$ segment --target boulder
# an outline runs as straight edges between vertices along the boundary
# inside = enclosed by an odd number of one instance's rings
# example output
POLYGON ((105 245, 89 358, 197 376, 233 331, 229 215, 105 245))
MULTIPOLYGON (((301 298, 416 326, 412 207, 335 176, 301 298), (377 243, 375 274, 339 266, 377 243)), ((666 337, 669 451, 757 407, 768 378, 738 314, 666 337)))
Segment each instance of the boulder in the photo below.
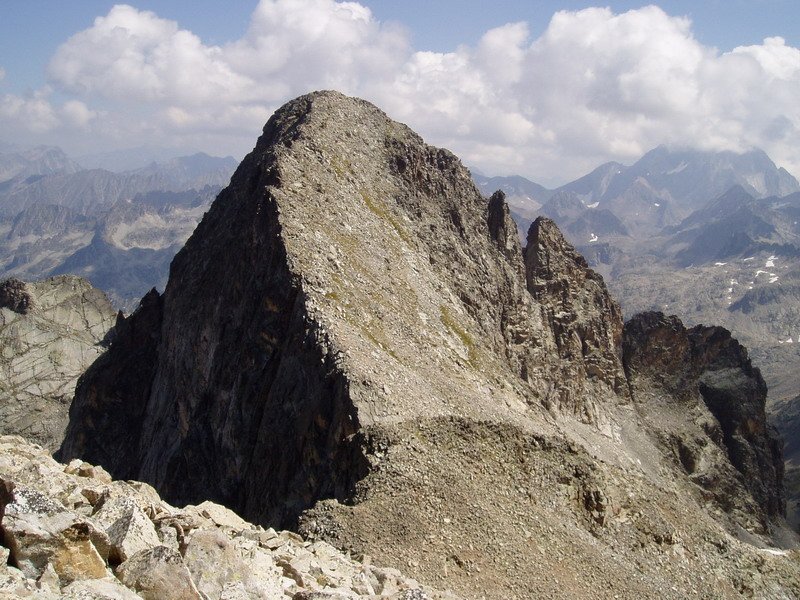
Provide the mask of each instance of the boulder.
POLYGON ((138 595, 146 600, 203 600, 180 554, 165 546, 156 546, 141 551, 131 557, 116 569, 116 575, 123 584, 135 591, 138 595))

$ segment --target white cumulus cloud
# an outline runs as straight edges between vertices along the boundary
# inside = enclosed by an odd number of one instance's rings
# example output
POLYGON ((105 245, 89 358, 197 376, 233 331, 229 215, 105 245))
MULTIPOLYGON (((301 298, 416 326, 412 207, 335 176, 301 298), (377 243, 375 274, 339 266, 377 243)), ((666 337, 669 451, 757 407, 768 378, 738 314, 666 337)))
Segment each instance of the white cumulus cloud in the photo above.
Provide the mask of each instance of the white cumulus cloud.
POLYGON ((468 163, 490 173, 520 173, 547 183, 579 176, 606 160, 632 161, 659 143, 738 151, 761 146, 779 163, 800 175, 800 50, 775 37, 725 53, 703 45, 693 36, 691 20, 651 6, 618 14, 605 7, 556 12, 543 34, 534 39, 526 22, 512 23, 487 31, 481 38, 444 53, 412 48, 410 34, 398 25, 379 22, 369 9, 356 2, 328 0, 260 0, 242 38, 223 45, 209 45, 193 33, 154 13, 119 4, 62 44, 49 63, 49 83, 66 101, 55 107, 45 95, 37 98, 4 97, 0 103, 0 121, 35 118, 41 131, 90 132, 98 140, 156 144, 175 139, 212 153, 242 153, 249 149, 271 111, 290 98, 315 89, 333 88, 369 99, 423 134, 432 143, 448 146, 468 163))
POLYGON ((78 127, 84 127, 90 123, 98 114, 94 111, 90 110, 84 103, 76 100, 68 100, 61 108, 61 114, 67 122, 78 127))
POLYGON ((3 95, 0 99, 0 125, 4 126, 5 134, 15 137, 16 132, 30 132, 36 134, 49 132, 58 126, 59 121, 56 113, 48 98, 48 91, 46 89, 29 96, 23 97, 10 94, 3 95))

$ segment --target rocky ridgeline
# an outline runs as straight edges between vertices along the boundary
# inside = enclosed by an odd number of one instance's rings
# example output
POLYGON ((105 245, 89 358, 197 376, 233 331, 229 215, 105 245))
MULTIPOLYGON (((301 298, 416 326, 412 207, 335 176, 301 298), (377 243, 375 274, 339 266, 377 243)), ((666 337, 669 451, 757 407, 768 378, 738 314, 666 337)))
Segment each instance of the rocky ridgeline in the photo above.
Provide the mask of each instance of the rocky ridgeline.
POLYGON ((618 305, 610 296, 601 276, 589 269, 585 260, 565 239, 553 221, 540 216, 532 224, 528 232, 525 259, 527 287, 531 294, 544 308, 549 328, 553 333, 561 362, 561 373, 557 376, 559 380, 586 383, 582 386, 563 386, 560 391, 562 397, 559 404, 569 406, 574 414, 591 423, 600 423, 604 416, 603 402, 598 402, 593 398, 607 396, 610 389, 623 401, 628 399, 628 390, 622 364, 621 345, 623 328, 622 315, 618 305))
POLYGON ((17 436, 0 436, 0 513, 4 541, 0 549, 0 598, 111 600, 247 600, 251 599, 342 600, 357 598, 411 600, 456 597, 422 589, 418 583, 395 570, 371 566, 368 556, 357 562, 323 542, 307 542, 294 533, 250 525, 225 507, 208 502, 178 509, 161 500, 152 487, 142 483, 113 481, 104 469, 76 460, 65 466, 54 461, 45 450, 17 436))
POLYGON ((290 526, 311 540, 323 540, 405 570, 421 582, 472 598, 578 598, 795 597, 800 595, 800 566, 791 549, 798 540, 779 520, 781 474, 759 400, 759 379, 733 341, 699 332, 686 347, 687 393, 657 373, 673 359, 669 347, 651 347, 649 334, 627 345, 619 311, 602 282, 548 220, 534 222, 523 253, 502 194, 483 199, 456 156, 432 146, 370 104, 331 91, 301 96, 275 112, 259 140, 173 262, 165 294, 149 293, 135 313, 119 324, 113 345, 80 380, 60 458, 100 463, 117 478, 146 480, 174 505, 220 502, 261 526, 290 526), (729 384, 735 380, 752 385, 744 398, 729 384))
POLYGON ((0 433, 18 433, 52 450, 57 449, 63 439, 68 417, 68 409, 79 376, 107 347, 102 343, 115 323, 116 312, 103 293, 78 277, 62 276, 27 284, 12 278, 0 283, 0 433))

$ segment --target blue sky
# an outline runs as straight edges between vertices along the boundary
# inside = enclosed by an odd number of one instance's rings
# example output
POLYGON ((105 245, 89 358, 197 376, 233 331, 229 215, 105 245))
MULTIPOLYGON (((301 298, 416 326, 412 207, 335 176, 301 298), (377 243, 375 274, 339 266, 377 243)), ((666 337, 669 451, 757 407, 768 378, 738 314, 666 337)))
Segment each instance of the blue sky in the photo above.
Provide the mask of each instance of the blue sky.
POLYGON ((256 138, 261 123, 283 100, 317 87, 335 87, 371 100, 436 144, 449 146, 469 163, 489 172, 517 172, 544 182, 557 182, 608 159, 628 162, 658 143, 741 150, 761 145, 781 164, 800 172, 800 118, 796 104, 800 82, 800 3, 795 0, 722 0, 661 2, 656 10, 636 2, 577 2, 362 0, 358 11, 333 0, 271 0, 223 3, 205 0, 133 1, 129 10, 114 10, 115 3, 106 1, 12 0, 0 7, 0 130, 19 144, 56 143, 75 153, 148 144, 242 156, 256 138), (314 19, 330 23, 321 31, 313 27, 314 19), (193 96, 186 91, 196 84, 205 92, 193 96), (116 38, 113 29, 139 33, 116 38), (558 23, 552 17, 558 11, 567 11, 558 23))

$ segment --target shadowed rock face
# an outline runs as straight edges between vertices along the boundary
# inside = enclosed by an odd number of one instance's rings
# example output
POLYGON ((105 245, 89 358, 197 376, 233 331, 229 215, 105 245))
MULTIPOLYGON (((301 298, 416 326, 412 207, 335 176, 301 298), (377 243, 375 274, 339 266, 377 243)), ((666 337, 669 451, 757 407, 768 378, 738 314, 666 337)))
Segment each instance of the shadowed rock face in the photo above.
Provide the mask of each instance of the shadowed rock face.
POLYGON ((768 515, 784 515, 786 506, 783 487, 783 442, 774 428, 767 424, 765 413, 767 387, 758 368, 753 367, 746 351, 731 335, 729 331, 721 327, 696 326, 688 331, 700 371, 698 386, 704 402, 720 424, 727 453, 733 466, 743 474, 745 485, 768 515))
MULTIPOLYGON (((668 391, 672 397, 685 404, 701 400, 717 423, 706 427, 707 434, 725 453, 731 464, 739 473, 739 479, 756 501, 766 517, 785 514, 785 500, 783 486, 783 444, 776 431, 767 424, 765 410, 767 389, 759 370, 752 365, 745 348, 732 338, 730 332, 720 327, 697 326, 687 330, 676 316, 666 317, 662 313, 650 312, 637 315, 625 324, 624 355, 626 369, 632 381, 644 379, 668 391)), ((681 458, 688 470, 693 471, 697 462, 688 446, 684 445, 681 458)))
MULTIPOLYGON (((92 455, 123 479, 134 479, 138 471, 136 463, 131 460, 139 446, 150 387, 158 361, 157 351, 163 313, 163 299, 154 288, 143 297, 137 310, 127 318, 119 316, 116 324, 114 341, 109 350, 104 354, 86 371, 78 382, 76 395, 89 401, 73 404, 70 410, 72 422, 81 422, 82 428, 74 433, 73 444, 81 446, 92 444, 92 455)), ((66 451, 63 446, 55 456, 60 457, 66 451)))
POLYGON ((26 290, 23 282, 13 278, 0 282, 0 307, 9 309, 15 312, 23 315, 27 313, 31 307, 32 301, 30 294, 26 290))
MULTIPOLYGON (((383 563, 416 565, 414 575, 425 581, 444 581, 469 597, 597 597, 597 582, 644 597, 686 597, 698 590, 711 596, 722 587, 648 555, 686 535, 698 573, 722 572, 724 597, 736 597, 734 580, 712 542, 727 535, 693 495, 697 486, 677 466, 644 464, 667 445, 634 419, 622 359, 622 322, 602 282, 548 220, 533 224, 524 256, 501 194, 483 199, 456 157, 425 142, 370 104, 330 91, 300 97, 280 109, 174 262, 164 296, 149 295, 139 311, 124 322, 110 352, 81 379, 61 457, 101 462, 116 476, 145 479, 172 502, 220 501, 259 523, 298 525, 309 536, 329 539, 355 552, 379 555, 383 563), (556 568, 570 581, 566 586, 547 579, 556 568)), ((731 541, 744 565, 757 558, 731 541)))
POLYGON ((590 269, 585 260, 564 238, 553 221, 544 217, 538 217, 529 229, 525 254, 526 281, 529 292, 544 308, 548 324, 555 337, 563 379, 578 382, 586 382, 584 386, 563 387, 557 403, 589 422, 597 422, 603 406, 592 402, 591 398, 604 388, 625 398, 627 390, 620 352, 623 325, 621 312, 617 304, 610 296, 601 276, 590 269))

